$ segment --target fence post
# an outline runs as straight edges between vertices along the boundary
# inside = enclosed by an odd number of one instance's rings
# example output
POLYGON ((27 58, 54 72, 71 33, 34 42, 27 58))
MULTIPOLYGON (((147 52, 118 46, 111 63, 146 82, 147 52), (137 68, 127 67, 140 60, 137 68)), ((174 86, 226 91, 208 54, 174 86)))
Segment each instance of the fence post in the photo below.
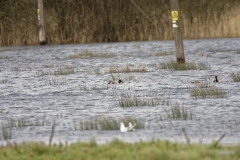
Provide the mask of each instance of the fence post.
POLYGON ((177 62, 181 63, 185 63, 184 49, 183 44, 181 28, 181 18, 179 13, 178 0, 170 0, 171 6, 172 25, 174 33, 175 46, 176 52, 176 56, 177 62))
POLYGON ((39 29, 39 41, 40 45, 46 45, 47 42, 46 41, 45 33, 44 20, 44 15, 43 4, 43 0, 38 0, 38 13, 39 29))

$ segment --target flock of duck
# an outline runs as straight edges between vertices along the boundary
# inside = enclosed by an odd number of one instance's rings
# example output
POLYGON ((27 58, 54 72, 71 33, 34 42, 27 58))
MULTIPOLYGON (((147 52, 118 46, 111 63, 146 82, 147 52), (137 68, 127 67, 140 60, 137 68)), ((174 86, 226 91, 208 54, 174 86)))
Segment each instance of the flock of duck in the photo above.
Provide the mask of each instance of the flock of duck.
MULTIPOLYGON (((120 122, 120 131, 123 132, 128 132, 136 130, 135 129, 136 124, 132 125, 131 121, 130 123, 129 121, 129 126, 125 127, 124 123, 122 122, 120 122)), ((116 82, 117 81, 109 81, 108 85, 109 84, 120 84, 124 82, 120 79, 116 82)), ((216 75, 213 80, 213 82, 219 82, 218 78, 217 77, 216 75)), ((202 83, 198 81, 193 81, 195 82, 190 82, 196 84, 202 83)))

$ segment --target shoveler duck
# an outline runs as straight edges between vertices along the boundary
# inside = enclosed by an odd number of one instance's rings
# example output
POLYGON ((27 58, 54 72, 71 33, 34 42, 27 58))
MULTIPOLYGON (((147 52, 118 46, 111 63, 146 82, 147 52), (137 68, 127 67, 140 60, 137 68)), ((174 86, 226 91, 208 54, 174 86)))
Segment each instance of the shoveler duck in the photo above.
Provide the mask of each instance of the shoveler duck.
POLYGON ((217 77, 216 75, 213 81, 214 82, 219 82, 219 79, 218 81, 217 77))
POLYGON ((113 81, 109 81, 108 85, 109 84, 115 84, 119 83, 119 84, 124 82, 120 79, 119 78, 118 82, 113 81))

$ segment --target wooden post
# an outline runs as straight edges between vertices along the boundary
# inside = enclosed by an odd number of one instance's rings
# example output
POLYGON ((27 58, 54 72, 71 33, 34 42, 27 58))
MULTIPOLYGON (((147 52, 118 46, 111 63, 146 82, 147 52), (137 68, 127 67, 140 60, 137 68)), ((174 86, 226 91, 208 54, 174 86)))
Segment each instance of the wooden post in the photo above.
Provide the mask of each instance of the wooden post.
POLYGON ((39 41, 40 45, 46 45, 47 42, 46 41, 45 33, 44 22, 44 15, 43 4, 43 0, 38 0, 38 13, 39 29, 39 41))
POLYGON ((179 12, 178 1, 179 0, 170 0, 171 6, 172 25, 174 33, 175 46, 176 50, 176 56, 177 62, 181 63, 185 63, 184 49, 183 44, 181 29, 181 20, 179 12))

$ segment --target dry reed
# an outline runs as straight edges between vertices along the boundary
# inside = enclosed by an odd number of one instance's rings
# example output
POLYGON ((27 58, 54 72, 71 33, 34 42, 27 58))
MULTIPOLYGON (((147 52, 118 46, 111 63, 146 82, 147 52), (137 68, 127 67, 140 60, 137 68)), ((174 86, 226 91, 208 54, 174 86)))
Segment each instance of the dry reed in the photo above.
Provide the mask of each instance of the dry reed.
MULTIPOLYGON (((48 43, 80 43, 130 41, 167 40, 173 39, 171 24, 170 7, 169 0, 163 0, 159 1, 153 0, 139 0, 136 2, 146 14, 150 17, 154 24, 147 19, 130 1, 106 0, 100 0, 96 1, 92 0, 44 0, 45 27, 48 43)), ((183 39, 202 38, 233 37, 240 37, 240 32, 239 23, 240 15, 238 9, 240 5, 240 1, 236 0, 214 0, 208 1, 188 0, 184 0, 179 3, 183 27, 183 39)), ((38 44, 38 31, 37 8, 37 1, 21 0, 15 1, 0 1, 0 46, 15 45, 23 45, 38 44)))

